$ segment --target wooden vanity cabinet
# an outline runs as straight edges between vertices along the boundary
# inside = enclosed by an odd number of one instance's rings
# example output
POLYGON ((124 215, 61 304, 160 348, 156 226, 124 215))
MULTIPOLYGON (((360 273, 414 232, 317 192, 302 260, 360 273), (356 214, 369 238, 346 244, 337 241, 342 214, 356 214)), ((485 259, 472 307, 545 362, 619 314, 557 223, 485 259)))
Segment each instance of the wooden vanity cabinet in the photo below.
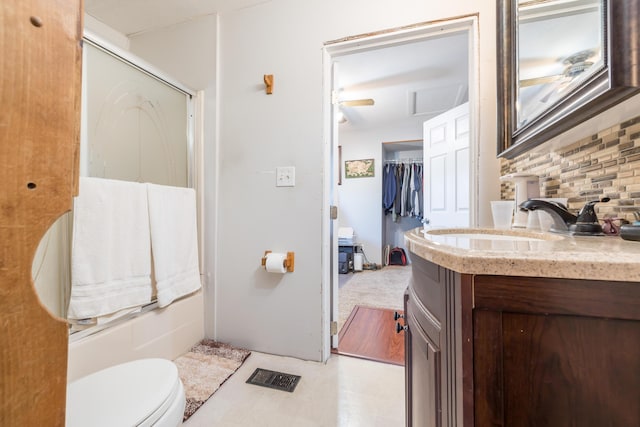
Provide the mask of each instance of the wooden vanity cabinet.
POLYGON ((640 426, 640 283, 458 274, 414 255, 412 259, 412 277, 405 299, 406 327, 407 426, 440 426, 640 426))
POLYGON ((476 426, 640 426, 640 283, 496 276, 475 276, 473 321, 474 335, 474 396, 476 426))
POLYGON ((464 276, 424 260, 417 256, 412 256, 412 277, 405 296, 405 347, 406 407, 407 425, 415 427, 465 426, 473 424, 463 420, 464 401, 472 401, 471 338, 471 287, 470 276, 464 276))

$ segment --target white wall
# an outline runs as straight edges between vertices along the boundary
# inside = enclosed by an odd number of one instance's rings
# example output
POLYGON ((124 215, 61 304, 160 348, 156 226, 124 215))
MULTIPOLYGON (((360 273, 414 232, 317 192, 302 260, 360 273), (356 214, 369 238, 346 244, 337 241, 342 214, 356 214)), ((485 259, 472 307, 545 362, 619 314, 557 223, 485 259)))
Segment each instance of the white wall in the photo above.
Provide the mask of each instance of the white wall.
POLYGON ((102 39, 107 41, 111 44, 123 50, 128 51, 129 49, 129 41, 128 37, 105 24, 89 15, 85 13, 84 18, 84 24, 85 30, 88 30, 102 39))
POLYGON ((339 227, 353 227, 357 242, 361 244, 368 260, 379 264, 381 260, 380 249, 381 245, 382 225, 381 191, 382 187, 382 167, 381 144, 377 137, 369 138, 354 133, 352 138, 343 138, 339 141, 342 146, 342 185, 338 186, 338 221, 339 227), (344 161, 359 159, 374 159, 374 177, 345 178, 344 161))
MULTIPOLYGON (((153 64, 168 74, 195 90, 211 90, 211 99, 215 99, 217 15, 206 15, 169 27, 137 35, 130 37, 130 51, 140 57, 153 64)), ((215 115, 210 117, 211 121, 215 121, 215 115)))
POLYGON ((385 158, 382 148, 382 142, 422 139, 422 125, 420 121, 417 125, 400 128, 389 126, 367 131, 356 132, 352 131, 340 132, 339 139, 342 149, 342 185, 338 186, 338 223, 340 227, 352 227, 356 234, 356 241, 362 245, 368 260, 378 264, 382 264, 382 248, 387 243, 382 241, 387 222, 382 208, 382 170, 385 158), (374 158, 375 176, 370 178, 358 178, 344 179, 344 162, 348 160, 368 159, 374 158))
MULTIPOLYGON (((323 149, 328 141, 323 133, 323 77, 322 48, 325 42, 349 36, 479 12, 480 44, 480 130, 482 173, 480 188, 489 195, 485 200, 498 196, 496 146, 495 1, 426 2, 422 0, 392 2, 383 0, 321 1, 274 0, 255 7, 220 15, 219 66, 219 205, 216 319, 217 339, 261 351, 317 360, 322 358, 322 279, 322 215, 326 215, 323 204, 323 149), (296 272, 281 277, 265 273, 259 266, 263 251, 296 251, 296 272), (274 172, 277 166, 296 166, 296 187, 276 188, 274 172), (275 74, 274 95, 265 95, 262 74, 275 74)), ((482 210, 480 218, 490 221, 487 208, 482 210)))

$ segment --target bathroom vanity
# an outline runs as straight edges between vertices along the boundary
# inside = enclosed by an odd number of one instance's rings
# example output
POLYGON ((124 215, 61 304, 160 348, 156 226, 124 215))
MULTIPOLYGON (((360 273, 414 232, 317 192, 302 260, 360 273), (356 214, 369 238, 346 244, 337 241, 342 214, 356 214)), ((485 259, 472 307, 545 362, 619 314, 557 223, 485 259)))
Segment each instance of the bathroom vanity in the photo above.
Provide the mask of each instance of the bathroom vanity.
POLYGON ((481 229, 424 231, 417 228, 405 234, 407 247, 412 254, 412 279, 405 295, 405 334, 407 426, 640 426, 640 261, 640 244, 613 237, 574 237, 523 231, 481 229))

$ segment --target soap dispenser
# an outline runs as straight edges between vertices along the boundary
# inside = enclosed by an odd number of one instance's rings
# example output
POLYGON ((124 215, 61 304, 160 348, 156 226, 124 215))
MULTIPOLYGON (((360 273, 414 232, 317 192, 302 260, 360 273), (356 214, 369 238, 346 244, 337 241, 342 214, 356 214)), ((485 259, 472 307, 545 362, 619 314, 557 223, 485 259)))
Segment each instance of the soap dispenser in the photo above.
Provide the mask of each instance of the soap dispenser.
POLYGON ((527 227, 528 216, 528 212, 519 210, 520 204, 532 198, 539 198, 540 196, 539 176, 526 173, 513 173, 501 177, 500 181, 509 181, 515 183, 515 209, 512 227, 519 227, 523 228, 527 227))

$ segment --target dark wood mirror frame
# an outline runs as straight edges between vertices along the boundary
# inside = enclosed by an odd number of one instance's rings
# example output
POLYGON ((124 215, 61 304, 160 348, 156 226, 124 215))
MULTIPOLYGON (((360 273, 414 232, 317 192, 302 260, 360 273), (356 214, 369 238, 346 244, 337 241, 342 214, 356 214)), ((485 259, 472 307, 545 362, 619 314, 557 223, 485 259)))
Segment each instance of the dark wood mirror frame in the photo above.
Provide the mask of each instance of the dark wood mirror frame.
POLYGON ((605 28, 605 43, 604 50, 605 66, 552 107, 520 129, 515 128, 515 110, 517 90, 516 11, 518 0, 497 0, 497 15, 498 31, 497 35, 498 123, 498 156, 511 159, 570 129, 614 105, 640 92, 640 42, 640 0, 604 0, 605 28))

